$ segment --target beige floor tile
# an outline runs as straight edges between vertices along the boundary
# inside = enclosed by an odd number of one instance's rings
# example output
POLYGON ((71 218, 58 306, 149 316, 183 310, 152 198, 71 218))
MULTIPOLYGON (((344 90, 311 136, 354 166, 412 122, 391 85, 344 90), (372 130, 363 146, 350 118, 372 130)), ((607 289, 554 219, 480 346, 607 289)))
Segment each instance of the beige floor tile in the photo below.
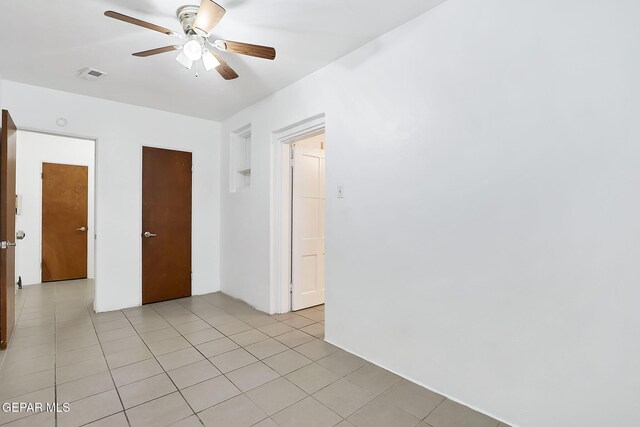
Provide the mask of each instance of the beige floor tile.
POLYGON ((285 375, 311 363, 313 361, 293 350, 288 350, 265 359, 262 361, 281 375, 285 375))
POLYGON ((202 427, 202 424, 199 419, 196 415, 191 415, 193 416, 188 417, 173 424, 171 424, 171 427, 202 427))
POLYGON ((236 349, 213 357, 209 359, 221 372, 226 373, 258 361, 255 357, 245 350, 241 348, 236 349))
POLYGON ((145 345, 141 345, 136 347, 120 352, 108 355, 106 358, 107 363, 110 369, 114 369, 134 363, 154 357, 145 345))
POLYGON ((203 410, 240 394, 240 390, 224 376, 219 376, 197 384, 182 390, 183 395, 194 411, 199 412, 203 410))
POLYGON ((217 330, 228 336, 231 335, 236 334, 253 329, 253 327, 241 321, 237 320, 231 323, 226 323, 221 325, 215 326, 217 330))
POLYGON ((323 340, 315 339, 299 346, 295 347, 295 351, 300 353, 312 360, 317 360, 327 356, 338 350, 338 348, 328 343, 323 340))
POLYGON ((287 378, 307 393, 312 394, 340 379, 341 377, 331 371, 316 363, 312 363, 289 374, 285 377, 287 378))
POLYGON ((102 332, 97 333, 100 342, 106 342, 131 336, 136 336, 137 332, 130 324, 128 326, 116 329, 109 330, 102 332))
POLYGON ((33 415, 10 422, 1 426, 5 427, 55 427, 55 413, 51 412, 44 412, 37 414, 33 415))
POLYGON ((402 380, 401 377, 375 365, 368 363, 366 365, 346 376, 346 379, 377 395, 382 393, 390 388, 402 380))
POLYGON ((184 336, 193 346, 216 340, 224 337, 224 335, 215 329, 211 327, 200 331, 187 334, 184 336))
POLYGON ((203 360, 198 362, 181 367, 167 372, 178 388, 182 389, 190 386, 221 375, 220 371, 208 360, 203 360))
POLYGON ((227 373, 226 375, 241 391, 245 392, 275 379, 281 376, 262 362, 258 362, 253 364, 243 367, 227 373))
MULTIPOLYGON (((43 404, 55 402, 55 389, 53 386, 48 388, 36 391, 25 394, 1 401, 0 402, 0 408, 4 408, 4 404, 23 403, 41 403, 43 404)), ((3 424, 32 416, 36 414, 33 410, 7 411, 0 409, 0 424, 3 424)), ((44 412, 41 410, 37 412, 44 412)))
POLYGON ((273 319, 281 322, 284 320, 292 318, 298 316, 298 315, 293 312, 286 312, 288 313, 275 314, 270 316, 273 318, 273 319))
POLYGON ((280 322, 277 322, 272 324, 259 328, 260 331, 272 337, 278 336, 288 332, 292 332, 296 329, 284 323, 280 322))
POLYGON ((234 342, 226 337, 224 337, 213 341, 198 345, 196 347, 204 356, 210 358, 229 351, 239 348, 239 346, 234 342))
POLYGON ((351 423, 359 427, 387 427, 391 425, 399 427, 415 427, 420 421, 420 419, 406 412, 394 405, 382 399, 375 399, 353 414, 348 419, 351 423))
POLYGON ((103 356, 103 352, 101 346, 98 344, 92 346, 86 347, 65 352, 60 352, 56 354, 55 361, 57 367, 62 367, 68 365, 73 364, 84 361, 98 358, 103 356))
POLYGON ((180 336, 180 335, 173 327, 165 328, 149 332, 144 332, 140 334, 140 338, 147 343, 151 343, 163 340, 180 336))
POLYGON ((366 361, 348 352, 347 352, 340 349, 330 355, 317 361, 321 365, 341 376, 345 376, 367 364, 366 361))
POLYGON ((152 351, 154 355, 159 356, 177 351, 183 349, 191 347, 191 344, 185 339, 181 336, 170 338, 164 340, 151 343, 147 343, 148 347, 152 351))
POLYGON ((169 394, 177 390, 170 378, 164 373, 141 380, 118 388, 119 395, 126 410, 127 409, 169 394))
POLYGON ((112 370, 111 372, 115 383, 118 387, 156 375, 162 373, 163 369, 155 359, 148 359, 143 361, 112 370))
POLYGON ((95 329, 98 333, 116 329, 118 329, 132 326, 126 318, 124 319, 119 319, 106 322, 100 323, 95 324, 95 329))
POLYGON ((59 402, 71 402, 110 390, 115 388, 110 372, 105 372, 86 377, 80 379, 57 385, 57 398, 59 402))
POLYGON ((0 370, 0 385, 3 380, 7 378, 25 375, 53 369, 55 365, 55 356, 51 354, 45 354, 39 357, 30 359, 28 362, 17 360, 13 360, 5 361, 0 370))
POLYGON ((129 427, 129 424, 123 411, 118 413, 114 414, 91 423, 86 425, 86 427, 129 427))
POLYGON ((265 418, 265 419, 261 421, 253 426, 251 427, 278 427, 278 424, 270 418, 265 418))
POLYGON ((132 336, 123 338, 116 340, 100 343, 101 346, 105 355, 106 356, 144 345, 144 343, 139 336, 132 336))
POLYGON ((79 400, 70 404, 70 411, 65 413, 64 412, 58 413, 58 427, 71 427, 80 426, 88 423, 108 416, 114 414, 123 410, 118 394, 115 390, 112 390, 79 400))
POLYGON ((58 340, 56 346, 56 351, 61 352, 68 351, 81 348, 95 345, 100 343, 95 333, 91 333, 77 337, 62 340, 58 340))
POLYGON ((308 396, 308 395, 294 384, 283 377, 281 377, 255 388, 245 394, 266 413, 272 415, 301 400, 308 396))
POLYGON ((342 379, 313 394, 316 399, 343 417, 347 417, 371 401, 376 397, 373 393, 363 389, 357 385, 344 379, 342 379))
POLYGON ((316 322, 324 321, 324 311, 317 310, 313 309, 307 309, 309 310, 304 310, 304 312, 298 312, 301 316, 316 322))
POLYGON ((293 348, 315 339, 314 337, 299 330, 294 330, 296 331, 289 332, 275 337, 275 339, 283 343, 283 344, 293 348))
POLYGON ((159 427, 168 426, 194 414, 180 394, 176 392, 160 398, 132 408, 126 411, 129 420, 132 427, 150 427, 148 426, 159 427))
POLYGON ((324 324, 319 323, 315 323, 315 324, 310 325, 300 329, 302 331, 315 337, 320 339, 324 339, 325 335, 325 328, 324 324))
POLYGON ((402 380, 382 394, 381 398, 386 400, 420 419, 424 418, 440 404, 444 401, 444 397, 438 394, 406 380, 402 380))
POLYGON ((269 339, 245 346, 245 349, 259 359, 263 359, 274 355, 280 353, 289 349, 288 347, 278 341, 271 338, 267 338, 269 339))
POLYGON ((201 320, 198 316, 192 313, 181 314, 176 316, 166 317, 165 318, 170 324, 176 326, 198 321, 201 320))
POLYGON ((319 402, 311 397, 307 398, 295 404, 272 416, 272 418, 280 427, 297 427, 301 426, 324 427, 334 426, 341 421, 341 417, 319 402))
POLYGON ((447 399, 442 403, 427 416, 424 421, 434 427, 453 427, 462 426, 485 427, 496 427, 499 422, 492 418, 473 410, 470 408, 447 399))
POLYGON ((262 411, 249 399, 245 395, 240 395, 208 409, 198 414, 200 418, 206 427, 218 427, 222 426, 229 427, 249 427, 266 418, 266 414, 262 411))
POLYGON ((5 400, 13 397, 22 395, 54 386, 54 369, 5 379, 2 383, 2 387, 0 387, 0 399, 5 400))
POLYGON ((258 314, 253 314, 245 316, 239 316, 240 320, 241 320, 255 328, 258 328, 277 323, 277 321, 266 314, 260 313, 258 314))
POLYGON ((95 359, 91 359, 62 367, 56 368, 56 383, 60 384, 89 376, 103 372, 108 371, 108 367, 106 361, 103 357, 100 357, 95 359))
POLYGON ((134 325, 135 330, 139 333, 151 332, 154 331, 167 328, 171 326, 169 323, 160 317, 149 320, 146 320, 142 322, 135 324, 134 325))
POLYGON ((193 347, 189 347, 181 350, 166 354, 157 357, 158 361, 164 369, 166 371, 172 370, 204 359, 204 356, 193 347))
POLYGON ((97 313, 92 315, 92 319, 94 324, 98 324, 110 322, 118 320, 126 320, 126 316, 120 311, 110 311, 112 312, 97 313))
POLYGON ((174 328, 183 335, 184 335, 213 328, 203 320, 196 317, 198 319, 195 321, 178 325, 174 325, 174 328))
POLYGON ((247 331, 232 335, 229 336, 229 338, 241 346, 245 346, 268 339, 270 337, 256 329, 252 329, 247 331))
POLYGON ((310 325, 314 323, 316 323, 316 321, 301 316, 297 316, 289 319, 283 320, 282 322, 297 329, 299 329, 310 325))

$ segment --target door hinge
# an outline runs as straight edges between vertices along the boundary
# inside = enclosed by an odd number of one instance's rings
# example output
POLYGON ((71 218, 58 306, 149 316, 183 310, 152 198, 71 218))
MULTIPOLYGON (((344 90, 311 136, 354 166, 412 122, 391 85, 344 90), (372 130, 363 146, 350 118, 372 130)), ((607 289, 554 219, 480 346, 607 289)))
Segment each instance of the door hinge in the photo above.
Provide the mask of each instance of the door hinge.
POLYGON ((194 170, 193 163, 191 165, 191 172, 193 173, 194 170))
POLYGON ((289 292, 292 293, 293 293, 293 285, 291 282, 289 285, 289 292))
POLYGON ((292 157, 290 160, 290 167, 293 168, 294 168, 295 164, 295 161, 292 157))

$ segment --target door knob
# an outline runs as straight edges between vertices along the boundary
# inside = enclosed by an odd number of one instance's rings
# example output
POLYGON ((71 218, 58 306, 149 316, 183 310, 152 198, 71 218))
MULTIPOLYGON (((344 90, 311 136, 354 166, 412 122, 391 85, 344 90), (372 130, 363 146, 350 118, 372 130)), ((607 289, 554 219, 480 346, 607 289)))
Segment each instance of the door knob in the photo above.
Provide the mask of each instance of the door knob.
POLYGON ((150 231, 145 231, 143 235, 144 235, 145 238, 155 237, 158 235, 148 232, 150 231))
POLYGON ((81 227, 76 229, 76 231, 86 232, 87 230, 87 228, 83 226, 81 227))

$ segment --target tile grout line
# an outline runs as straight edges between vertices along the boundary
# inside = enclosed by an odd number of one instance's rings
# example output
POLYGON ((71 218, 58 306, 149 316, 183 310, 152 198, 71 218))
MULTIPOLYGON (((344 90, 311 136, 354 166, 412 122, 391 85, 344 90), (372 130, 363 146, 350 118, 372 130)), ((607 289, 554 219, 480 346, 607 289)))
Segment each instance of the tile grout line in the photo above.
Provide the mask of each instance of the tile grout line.
MULTIPOLYGON (((89 316, 95 333, 98 340, 98 344, 102 353, 112 382, 117 395, 122 407, 122 411, 129 426, 132 427, 125 409, 125 407, 116 384, 111 370, 107 361, 107 357, 102 346, 102 341, 100 341, 97 330, 96 331, 94 319, 88 307, 87 308, 88 313, 89 311, 89 316)), ((115 414, 111 414, 106 417, 114 415, 115 414)), ((90 422, 97 421, 98 420, 94 420, 90 422)))
MULTIPOLYGON (((256 387, 246 392, 240 390, 230 378, 228 378, 226 374, 230 373, 243 368, 252 364, 260 362, 269 368, 273 370, 273 368, 272 368, 262 361, 262 359, 258 359, 256 356, 257 361, 249 364, 224 373, 220 371, 222 376, 223 376, 240 391, 240 394, 229 398, 219 402, 216 404, 204 409, 199 412, 202 412, 211 408, 227 401, 233 398, 241 395, 245 395, 250 401, 257 405, 255 401, 252 400, 250 396, 248 396, 247 392, 253 390, 258 387, 256 387)), ((276 380, 282 378, 289 382, 304 393, 305 393, 306 397, 290 404, 273 415, 275 415, 285 410, 299 402, 309 397, 313 399, 321 405, 328 409, 329 410, 333 413, 335 413, 336 412, 325 406, 322 402, 320 402, 312 396, 312 395, 301 389, 297 385, 286 378, 285 375, 282 375, 278 372, 274 370, 279 376, 279 377, 273 380, 266 383, 265 384, 276 380)), ((196 313, 192 311, 188 308, 181 304, 180 304, 179 300, 174 302, 179 305, 183 308, 187 310, 219 332, 223 334, 224 337, 229 339, 239 346, 238 348, 248 352, 250 354, 255 357, 255 355, 254 355, 247 350, 246 350, 245 346, 243 346, 236 342, 229 336, 220 331, 201 317, 196 313)), ((214 304, 212 304, 207 301, 210 304, 224 312, 233 317, 239 321, 246 323, 232 314, 225 311, 221 308, 218 306, 214 304)), ((166 318, 159 312, 153 307, 149 307, 153 310, 159 315, 173 327, 173 325, 168 322, 166 318)), ((273 356, 277 355, 289 350, 293 350, 295 351, 295 348, 289 346, 283 343, 287 348, 288 350, 283 350, 282 352, 274 354, 273 356)), ((189 342, 192 346, 194 348, 204 357, 205 357, 205 360, 209 360, 209 362, 213 364, 203 353, 192 344, 189 342)), ((296 330, 300 330, 299 329, 285 323, 277 320, 278 319, 272 319, 277 322, 285 324, 288 326, 292 327, 296 330)), ((251 330, 258 330, 259 332, 259 329, 250 324, 248 325, 252 327, 252 329, 245 331, 239 333, 247 332, 251 330)), ((261 409, 263 408, 257 407, 267 415, 265 419, 267 418, 271 419, 271 415, 267 414, 261 409)), ((261 342, 265 341, 270 338, 275 339, 274 337, 268 336, 269 337, 264 340, 260 341, 257 342, 261 342)), ((346 418, 344 418, 340 415, 336 413, 337 416, 341 418, 341 420, 346 420, 346 418)), ((181 332, 176 330, 185 340, 186 338, 181 332)), ((305 366, 299 368, 291 372, 290 373, 294 372, 307 366, 309 365, 305 365, 305 366)), ((224 354, 238 349, 234 349, 226 352, 221 353, 219 354, 224 354)), ((201 422, 200 417, 199 417, 197 412, 193 411, 201 422)), ((254 425, 264 421, 264 419, 253 424, 254 425)), ((300 353, 296 351, 296 352, 304 357, 307 357, 300 353)), ((204 380, 196 384, 199 384, 208 380, 204 380)), ((187 400, 187 405, 188 403, 191 408, 191 406, 187 400)), ((312 363, 316 363, 312 359, 312 363)), ((307 343, 304 343, 300 345, 303 345, 307 343)), ((308 341, 306 342, 310 342, 312 341, 308 341)), ((313 337, 316 339, 318 338, 313 337)), ((234 335, 236 334, 231 334, 234 335)), ((284 334, 279 334, 282 335, 284 334)), ((254 344, 256 343, 251 343, 254 344)), ((193 362, 196 363, 198 362, 193 362)), ((184 365, 187 366, 189 365, 184 365)))

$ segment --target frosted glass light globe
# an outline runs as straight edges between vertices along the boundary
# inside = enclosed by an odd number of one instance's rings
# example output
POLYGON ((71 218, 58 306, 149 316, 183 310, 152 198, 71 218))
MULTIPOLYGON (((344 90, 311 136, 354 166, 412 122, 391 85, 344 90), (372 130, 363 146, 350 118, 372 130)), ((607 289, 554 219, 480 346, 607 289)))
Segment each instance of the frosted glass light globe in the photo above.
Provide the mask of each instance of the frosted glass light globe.
POLYGON ((183 51, 186 57, 192 61, 196 61, 200 59, 202 55, 202 48, 200 44, 197 40, 192 40, 188 42, 183 46, 183 51))

